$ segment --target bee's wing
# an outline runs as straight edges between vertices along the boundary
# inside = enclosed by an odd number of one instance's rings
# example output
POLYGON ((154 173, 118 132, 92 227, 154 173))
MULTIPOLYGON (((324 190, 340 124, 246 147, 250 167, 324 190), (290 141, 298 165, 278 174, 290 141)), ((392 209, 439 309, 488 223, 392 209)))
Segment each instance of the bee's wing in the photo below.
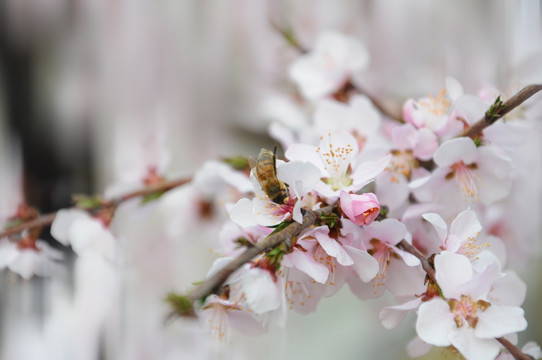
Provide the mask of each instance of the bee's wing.
POLYGON ((248 163, 251 170, 256 166, 257 162, 253 157, 249 156, 248 159, 248 163))

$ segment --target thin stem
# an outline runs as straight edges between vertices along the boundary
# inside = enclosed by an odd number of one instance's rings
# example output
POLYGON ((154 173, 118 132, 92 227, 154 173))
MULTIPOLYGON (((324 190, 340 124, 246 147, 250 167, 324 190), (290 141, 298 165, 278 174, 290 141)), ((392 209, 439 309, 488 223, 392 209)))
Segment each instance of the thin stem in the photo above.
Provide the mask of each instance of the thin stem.
POLYGON ((463 132, 460 136, 473 138, 479 135, 483 130, 514 109, 538 92, 542 90, 542 84, 536 84, 532 85, 529 85, 525 87, 505 102, 492 112, 491 109, 486 112, 483 118, 466 129, 463 132))
POLYGON ((422 255, 415 247, 410 244, 405 240, 401 240, 398 244, 398 246, 407 252, 417 257, 420 261, 424 270, 430 278, 435 284, 437 283, 435 271, 429 262, 429 260, 422 255))
POLYGON ((301 53, 304 54, 308 52, 299 42, 295 36, 295 34, 293 31, 290 27, 286 28, 280 27, 277 23, 270 19, 269 22, 273 29, 280 33, 289 44, 290 45, 301 53))
POLYGON ((0 238, 10 236, 21 232, 25 230, 44 226, 49 225, 53 222, 56 216, 56 212, 54 213, 46 214, 39 217, 35 219, 29 221, 9 228, 0 233, 0 238))
MULTIPOLYGON (((169 181, 168 181, 141 189, 104 203, 103 207, 114 205, 115 206, 123 202, 136 197, 145 196, 158 192, 164 192, 183 185, 191 181, 192 177, 187 177, 185 178, 169 181)), ((44 215, 37 218, 15 226, 0 232, 0 238, 10 236, 21 232, 25 230, 50 225, 54 220, 57 213, 56 212, 44 215)))
POLYGON ((516 360, 534 360, 532 357, 524 353, 513 344, 504 338, 502 337, 495 339, 498 341, 505 347, 516 360))

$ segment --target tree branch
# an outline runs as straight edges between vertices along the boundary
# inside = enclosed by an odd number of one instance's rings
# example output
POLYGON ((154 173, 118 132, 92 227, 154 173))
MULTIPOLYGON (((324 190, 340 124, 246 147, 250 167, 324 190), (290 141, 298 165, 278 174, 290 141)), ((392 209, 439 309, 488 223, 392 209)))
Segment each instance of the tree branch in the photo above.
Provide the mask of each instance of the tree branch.
MULTIPOLYGON (((164 192, 183 185, 191 181, 191 177, 184 178, 170 181, 166 181, 162 183, 147 187, 141 189, 112 200, 104 202, 102 208, 109 206, 116 206, 123 202, 136 197, 145 196, 159 192, 164 192)), ((57 213, 56 212, 43 215, 37 218, 12 227, 0 232, 0 238, 10 236, 21 232, 25 230, 50 225, 54 220, 57 213)))
POLYGON ((520 91, 505 102, 501 104, 496 103, 487 111, 482 119, 472 125, 468 128, 464 130, 460 136, 473 138, 479 135, 483 130, 514 109, 538 92, 542 90, 542 84, 536 84, 532 85, 529 85, 525 87, 520 91))
POLYGON ((321 213, 331 210, 330 206, 314 211, 306 211, 303 217, 303 223, 292 222, 283 229, 270 235, 266 238, 244 252, 234 259, 226 266, 204 282, 204 283, 192 291, 188 296, 192 302, 202 299, 218 291, 231 274, 241 267, 244 264, 248 262, 266 250, 271 249, 292 238, 299 235, 302 231, 315 224, 321 213))

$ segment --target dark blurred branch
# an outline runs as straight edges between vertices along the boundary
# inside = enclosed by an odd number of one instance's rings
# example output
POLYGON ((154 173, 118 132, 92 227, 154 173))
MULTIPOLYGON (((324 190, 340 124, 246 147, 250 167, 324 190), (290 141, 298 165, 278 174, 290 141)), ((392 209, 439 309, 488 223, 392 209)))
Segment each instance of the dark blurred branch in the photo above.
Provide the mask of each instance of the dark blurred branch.
MULTIPOLYGON (((137 197, 142 197, 160 192, 164 192, 183 185, 191 181, 192 177, 187 177, 185 178, 162 182, 162 183, 146 187, 128 194, 122 196, 116 199, 109 201, 104 201, 100 208, 114 207, 127 200, 137 197)), ((29 229, 50 225, 54 220, 56 216, 56 212, 40 216, 40 217, 9 228, 1 232, 0 233, 0 238, 13 235, 29 229)), ((98 208, 93 208, 92 210, 100 209, 98 208)))
POLYGON ((542 84, 535 84, 533 85, 529 85, 524 88, 505 102, 504 103, 500 102, 500 98, 495 102, 485 114, 483 118, 463 131, 460 136, 474 138, 480 134, 487 127, 491 125, 499 119, 520 105, 539 91, 542 90, 542 84))

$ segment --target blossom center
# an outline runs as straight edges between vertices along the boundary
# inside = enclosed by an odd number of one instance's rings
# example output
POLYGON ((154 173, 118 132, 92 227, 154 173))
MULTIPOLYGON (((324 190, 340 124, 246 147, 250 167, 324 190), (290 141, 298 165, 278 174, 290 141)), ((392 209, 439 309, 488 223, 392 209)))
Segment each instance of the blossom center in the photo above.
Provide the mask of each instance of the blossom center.
POLYGON ((456 163, 451 166, 452 171, 446 175, 446 179, 448 180, 454 177, 465 199, 469 198, 474 199, 474 198, 478 199, 479 189, 479 177, 472 171, 477 169, 479 167, 475 163, 467 165, 462 161, 456 163))
POLYGON ((367 250, 367 252, 376 259, 379 265, 379 270, 376 276, 372 281, 375 294, 377 293, 377 288, 380 286, 384 286, 386 279, 388 269, 391 261, 391 257, 395 255, 389 248, 385 243, 375 238, 374 238, 369 241, 373 248, 367 250))
POLYGON ((397 176, 404 176, 407 180, 411 179, 412 172, 415 168, 419 167, 419 163, 413 155, 412 150, 391 150, 392 157, 388 167, 384 170, 392 173, 391 182, 399 183, 399 180, 397 176))
POLYGON ((318 245, 313 256, 314 260, 319 263, 325 266, 329 269, 329 275, 327 280, 327 284, 331 285, 335 285, 337 262, 336 258, 329 255, 326 252, 322 247, 318 245))
POLYGON ((429 94, 427 98, 421 99, 418 103, 421 107, 425 108, 429 112, 437 116, 441 116, 445 115, 447 110, 451 103, 445 99, 446 90, 442 89, 436 97, 431 94, 429 94))
POLYGON ((305 306, 305 304, 309 302, 312 296, 308 288, 307 284, 298 281, 290 280, 286 280, 285 283, 285 296, 291 310, 297 305, 301 306, 305 306))
POLYGON ((331 186, 335 191, 352 184, 352 179, 347 175, 347 171, 350 164, 350 159, 354 154, 354 150, 351 144, 339 145, 340 146, 334 145, 331 141, 331 133, 328 133, 328 140, 321 137, 322 141, 319 147, 317 147, 316 151, 319 155, 323 163, 325 171, 331 176, 324 181, 331 186))
POLYGON ((450 310, 454 315, 454 321, 457 327, 462 327, 465 323, 471 328, 475 328, 477 324, 478 320, 478 311, 484 312, 491 304, 483 300, 479 300, 475 302, 470 296, 466 295, 461 295, 461 300, 452 299, 448 301, 448 303, 450 310))

